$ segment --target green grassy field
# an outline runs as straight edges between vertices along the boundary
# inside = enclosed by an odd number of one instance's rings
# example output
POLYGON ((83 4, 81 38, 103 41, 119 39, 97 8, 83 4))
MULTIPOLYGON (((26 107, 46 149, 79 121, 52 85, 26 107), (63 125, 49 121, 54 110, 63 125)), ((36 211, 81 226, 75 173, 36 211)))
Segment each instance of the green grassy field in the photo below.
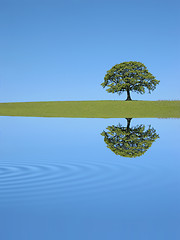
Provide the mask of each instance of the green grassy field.
POLYGON ((180 101, 110 101, 104 100, 106 101, 69 101, 35 102, 30 102, 8 103, 0 103, 0 116, 16 116, 39 117, 60 117, 83 118, 180 118, 180 101))

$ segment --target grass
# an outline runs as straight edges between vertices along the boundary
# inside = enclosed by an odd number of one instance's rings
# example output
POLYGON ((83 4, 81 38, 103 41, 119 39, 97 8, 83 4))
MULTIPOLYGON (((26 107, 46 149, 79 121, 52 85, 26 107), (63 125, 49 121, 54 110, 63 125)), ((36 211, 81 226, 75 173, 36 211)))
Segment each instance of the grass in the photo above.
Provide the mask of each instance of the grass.
POLYGON ((103 101, 63 101, 41 102, 29 102, 7 103, 0 103, 0 116, 15 116, 38 117, 60 117, 83 118, 180 118, 180 101, 110 101, 107 100, 103 101))

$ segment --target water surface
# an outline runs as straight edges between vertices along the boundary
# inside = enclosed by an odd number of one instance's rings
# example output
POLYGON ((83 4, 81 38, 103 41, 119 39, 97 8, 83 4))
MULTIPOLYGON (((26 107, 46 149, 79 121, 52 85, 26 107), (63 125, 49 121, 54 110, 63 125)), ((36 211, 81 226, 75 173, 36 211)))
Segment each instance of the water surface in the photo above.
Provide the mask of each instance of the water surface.
POLYGON ((180 175, 179 146, 180 138, 179 133, 180 121, 176 119, 132 119, 130 125, 132 138, 130 143, 127 127, 127 119, 94 119, 46 118, 0 117, 1 124, 0 135, 1 142, 0 149, 0 233, 3 239, 142 239, 179 239, 180 235, 179 227, 180 217, 180 175), (103 132, 108 132, 107 128, 113 126, 117 127, 113 140, 120 141, 120 146, 110 138, 106 141, 103 132), (126 141, 118 136, 119 130, 126 134, 126 141), (135 144, 132 140, 136 142, 136 156, 134 152, 135 144), (141 143, 146 140, 146 144, 141 143), (123 147, 123 155, 121 150, 123 147))

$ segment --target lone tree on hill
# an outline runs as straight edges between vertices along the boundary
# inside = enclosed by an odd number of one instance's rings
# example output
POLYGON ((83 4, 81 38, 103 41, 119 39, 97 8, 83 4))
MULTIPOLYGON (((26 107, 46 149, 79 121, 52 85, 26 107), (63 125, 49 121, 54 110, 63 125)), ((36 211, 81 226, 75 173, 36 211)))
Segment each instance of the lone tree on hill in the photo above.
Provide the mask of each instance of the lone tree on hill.
POLYGON ((101 135, 104 136, 104 140, 107 145, 107 147, 113 151, 116 155, 120 155, 120 156, 132 158, 139 157, 145 153, 151 146, 152 144, 159 136, 156 132, 156 130, 150 126, 149 127, 148 129, 145 129, 145 125, 138 125, 134 127, 130 127, 131 118, 126 118, 127 122, 127 127, 124 127, 120 124, 116 126, 113 125, 106 128, 108 130, 102 132, 101 135))
POLYGON ((155 90, 156 86, 160 81, 155 79, 155 78, 147 69, 145 65, 140 62, 132 61, 128 62, 124 62, 119 64, 117 64, 107 71, 107 73, 104 78, 104 82, 101 84, 103 88, 108 87, 106 91, 110 93, 116 93, 120 94, 125 91, 127 92, 127 97, 126 101, 128 100, 132 100, 130 95, 130 91, 135 92, 142 94, 146 93, 145 92, 145 88, 147 88, 150 94, 152 92, 151 91, 155 90))

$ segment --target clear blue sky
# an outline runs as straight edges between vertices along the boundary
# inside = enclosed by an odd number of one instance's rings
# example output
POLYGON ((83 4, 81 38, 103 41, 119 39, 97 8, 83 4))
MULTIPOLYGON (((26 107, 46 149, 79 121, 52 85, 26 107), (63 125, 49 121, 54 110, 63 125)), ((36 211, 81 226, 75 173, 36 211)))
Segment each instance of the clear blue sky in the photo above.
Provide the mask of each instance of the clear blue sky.
POLYGON ((21 0, 12 1, 8 0, 0 0, 0 102, 22 101, 75 100, 126 99, 126 94, 120 95, 107 93, 100 85, 103 81, 106 71, 116 64, 125 61, 139 61, 144 63, 152 74, 161 81, 156 90, 151 94, 140 95, 136 94, 132 95, 133 99, 158 100, 159 99, 179 99, 180 83, 180 72, 178 68, 180 65, 180 33, 179 29, 180 21, 180 2, 173 0, 153 0, 149 1, 133 0, 61 0, 57 1, 21 0))

